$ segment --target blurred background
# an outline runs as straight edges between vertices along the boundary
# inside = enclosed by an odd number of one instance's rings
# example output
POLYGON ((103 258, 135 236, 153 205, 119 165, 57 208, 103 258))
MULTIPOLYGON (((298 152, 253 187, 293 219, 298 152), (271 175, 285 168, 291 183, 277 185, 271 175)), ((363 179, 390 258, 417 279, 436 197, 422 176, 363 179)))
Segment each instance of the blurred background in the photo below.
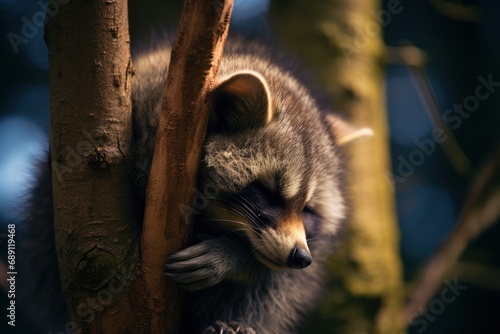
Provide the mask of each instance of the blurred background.
MULTIPOLYGON (((392 170, 387 172, 387 180, 394 188, 400 232, 400 249, 405 281, 411 285, 428 259, 456 225, 473 179, 474 171, 498 150, 500 134, 500 2, 495 0, 400 0, 397 14, 382 16, 383 38, 389 49, 386 63, 385 90, 390 138, 392 170), (437 142, 434 130, 438 127, 429 113, 437 105, 437 116, 443 118, 458 141, 448 152, 437 142), (398 55, 414 46, 426 59, 411 67, 398 60, 398 55), (430 89, 432 99, 425 92, 430 89)), ((42 1, 0 0, 0 77, 0 247, 5 261, 6 225, 18 220, 22 201, 32 180, 30 172, 33 160, 45 152, 48 146, 49 113, 48 64, 42 28, 36 25, 36 15, 45 10, 42 1)), ((496 318, 500 289, 500 225, 494 225, 472 240, 458 263, 459 283, 468 286, 453 303, 446 304, 444 311, 427 321, 425 329, 415 323, 408 328, 408 333, 500 333, 500 326, 496 318)), ((291 38, 275 33, 272 27, 277 24, 281 6, 288 6, 287 11, 293 11, 295 1, 271 0, 271 7, 268 0, 236 0, 231 29, 279 43, 291 38)), ((137 0, 129 0, 132 49, 149 44, 150 36, 163 27, 174 30, 181 11, 181 1, 152 1, 146 6, 137 0)), ((306 52, 293 49, 300 47, 288 44, 284 47, 303 62, 321 82, 321 76, 315 68, 314 57, 308 57, 306 52)), ((16 332, 35 333, 22 313, 18 312, 16 332)), ((7 307, 7 297, 2 289, 0 303, 2 311, 7 307)), ((381 2, 381 8, 387 10, 395 0, 381 2)), ((1 329, 7 323, 2 316, 1 329)))

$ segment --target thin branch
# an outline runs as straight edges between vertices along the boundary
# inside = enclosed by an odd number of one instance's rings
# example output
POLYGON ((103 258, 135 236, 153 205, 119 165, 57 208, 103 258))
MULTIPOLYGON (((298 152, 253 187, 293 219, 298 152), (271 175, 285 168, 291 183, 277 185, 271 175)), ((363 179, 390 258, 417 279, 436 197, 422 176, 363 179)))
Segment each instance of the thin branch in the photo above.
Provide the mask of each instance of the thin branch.
POLYGON ((439 128, 443 130, 446 136, 447 140, 442 143, 443 149, 452 165, 459 175, 464 176, 468 175, 470 168, 470 162, 468 158, 458 142, 454 134, 446 123, 442 118, 440 110, 431 86, 425 73, 425 68, 426 56, 424 52, 413 46, 404 46, 399 48, 391 47, 387 48, 388 63, 393 64, 398 64, 407 66, 412 79, 423 102, 426 110, 435 128, 439 128))
POLYGON ((430 0, 429 2, 441 13, 446 16, 452 19, 465 22, 478 22, 481 18, 480 11, 477 5, 468 5, 457 3, 452 3, 448 1, 440 0, 430 0))
POLYGON ((386 47, 386 62, 391 65, 402 65, 412 67, 424 68, 427 62, 427 56, 425 52, 418 48, 412 45, 404 45, 406 46, 394 47, 386 47))
POLYGON ((412 315, 418 312, 419 309, 427 304, 438 290, 447 274, 457 261, 459 257, 470 241, 498 221, 500 217, 500 147, 495 154, 478 170, 476 177, 470 191, 457 226, 447 239, 439 248, 429 261, 425 268, 422 276, 411 295, 403 313, 404 320, 408 322, 412 315))
POLYGON ((492 266, 483 264, 468 262, 458 262, 450 271, 447 276, 451 279, 455 277, 460 277, 460 282, 466 284, 473 284, 477 286, 482 287, 496 291, 500 291, 500 269, 492 266))
POLYGON ((141 248, 141 268, 144 285, 148 295, 147 306, 152 312, 151 328, 154 333, 177 333, 181 302, 181 294, 172 282, 167 281, 163 273, 164 262, 167 256, 185 247, 190 237, 191 224, 185 224, 186 219, 182 215, 180 206, 191 206, 202 147, 205 136, 209 113, 209 93, 215 84, 216 76, 228 30, 232 6, 232 0, 199 1, 186 0, 179 27, 174 41, 157 136, 151 172, 146 197, 146 203, 141 248))

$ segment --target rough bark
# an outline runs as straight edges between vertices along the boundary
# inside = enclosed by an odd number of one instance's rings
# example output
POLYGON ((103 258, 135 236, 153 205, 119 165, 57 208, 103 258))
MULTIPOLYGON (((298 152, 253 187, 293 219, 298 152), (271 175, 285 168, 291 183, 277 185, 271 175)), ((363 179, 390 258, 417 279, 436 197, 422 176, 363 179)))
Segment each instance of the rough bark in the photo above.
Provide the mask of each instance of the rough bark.
POLYGON ((130 284, 124 278, 133 274, 138 265, 138 241, 134 232, 135 219, 132 202, 131 179, 129 171, 132 129, 131 114, 131 69, 127 7, 126 1, 72 1, 58 6, 57 14, 47 14, 46 38, 49 50, 51 130, 51 159, 54 202, 54 226, 62 284, 73 326, 73 331, 89 332, 122 333, 129 329, 130 305, 127 301, 130 284))
POLYGON ((403 288, 398 246, 399 239, 395 215, 392 187, 389 177, 389 156, 383 86, 383 47, 380 25, 376 19, 380 1, 354 0, 332 0, 320 2, 293 0, 272 2, 271 21, 280 39, 291 48, 296 50, 301 58, 313 68, 328 90, 334 109, 345 113, 345 117, 354 125, 371 127, 376 135, 372 138, 358 141, 348 147, 348 186, 352 206, 351 227, 344 244, 342 254, 332 258, 329 282, 331 289, 324 299, 317 313, 304 332, 327 333, 333 332, 342 333, 366 332, 371 333, 401 333, 403 326, 398 316, 403 304, 403 288))
POLYGON ((61 5, 56 16, 49 16, 46 33, 50 62, 51 153, 56 241, 63 288, 72 322, 70 329, 84 333, 177 333, 180 307, 180 296, 173 283, 167 282, 163 274, 163 266, 166 256, 186 245, 190 230, 179 210, 181 204, 189 206, 193 196, 197 170, 208 118, 208 93, 213 86, 229 23, 232 1, 219 0, 206 2, 187 0, 174 45, 148 190, 139 261, 139 240, 134 210, 129 163, 132 131, 130 94, 132 69, 130 58, 127 7, 126 1, 77 1, 61 5))
POLYGON ((153 161, 146 197, 146 204, 141 249, 141 274, 148 295, 147 306, 152 313, 152 328, 159 333, 176 333, 181 303, 181 294, 172 281, 167 280, 163 273, 163 266, 166 256, 186 247, 192 229, 190 219, 182 207, 191 207, 196 183, 202 145, 204 141, 209 115, 210 90, 215 86, 215 80, 229 26, 233 0, 200 1, 186 0, 183 13, 174 41, 157 136, 153 161))

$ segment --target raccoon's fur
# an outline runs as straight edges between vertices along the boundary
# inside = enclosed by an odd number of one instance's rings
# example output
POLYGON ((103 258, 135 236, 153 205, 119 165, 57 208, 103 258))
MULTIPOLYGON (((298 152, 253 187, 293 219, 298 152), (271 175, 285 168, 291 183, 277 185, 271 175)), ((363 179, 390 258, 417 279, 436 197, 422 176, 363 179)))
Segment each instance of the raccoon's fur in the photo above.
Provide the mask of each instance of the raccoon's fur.
MULTIPOLYGON (((218 76, 218 84, 213 93, 213 108, 202 159, 198 187, 205 204, 191 211, 195 220, 195 244, 171 256, 167 261, 166 274, 189 292, 184 312, 183 333, 291 333, 313 306, 321 290, 324 261, 331 252, 345 220, 346 208, 343 191, 342 162, 338 146, 342 125, 316 97, 297 75, 300 71, 284 57, 259 43, 231 37, 227 43, 218 76)), ((30 241, 24 256, 29 258, 26 266, 31 284, 25 284, 32 306, 39 306, 37 321, 46 325, 45 330, 63 331, 67 320, 61 293, 52 230, 52 204, 49 163, 40 172, 35 189, 28 224, 30 241), (49 315, 48 308, 57 310, 56 314, 49 315)), ((152 158, 161 102, 169 60, 169 46, 159 46, 134 58, 136 73, 133 79, 133 104, 137 193, 144 193, 152 158)))

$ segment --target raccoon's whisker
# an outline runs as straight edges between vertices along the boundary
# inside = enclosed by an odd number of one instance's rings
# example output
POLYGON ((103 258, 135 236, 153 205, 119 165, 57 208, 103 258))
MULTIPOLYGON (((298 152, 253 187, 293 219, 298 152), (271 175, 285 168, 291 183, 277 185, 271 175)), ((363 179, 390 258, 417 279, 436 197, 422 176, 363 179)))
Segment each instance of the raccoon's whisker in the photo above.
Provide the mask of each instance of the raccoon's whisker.
POLYGON ((228 202, 229 206, 225 207, 220 207, 232 213, 234 213, 248 220, 254 225, 260 228, 263 224, 258 220, 258 216, 252 211, 250 211, 246 208, 239 205, 235 205, 234 203, 228 202))
POLYGON ((245 208, 248 213, 250 213, 253 219, 252 220, 256 225, 260 227, 265 225, 264 224, 259 217, 259 212, 260 212, 259 208, 245 197, 240 195, 241 196, 236 197, 236 199, 240 204, 243 208, 245 208))
POLYGON ((233 220, 227 220, 215 218, 201 220, 204 221, 211 221, 230 222, 235 223, 246 226, 253 230, 256 233, 260 231, 260 227, 258 226, 257 225, 252 217, 250 217, 243 212, 240 211, 235 208, 231 208, 222 206, 220 208, 236 215, 240 216, 245 219, 249 220, 253 223, 249 225, 239 221, 233 220))
POLYGON ((228 205, 222 206, 217 206, 220 208, 229 211, 233 213, 235 213, 240 216, 245 218, 246 217, 244 213, 238 210, 239 207, 234 205, 232 202, 226 200, 222 200, 226 202, 227 202, 228 205))
POLYGON ((249 253, 252 253, 256 251, 257 250, 259 250, 263 248, 262 246, 254 246, 251 248, 251 252, 249 253))
POLYGON ((262 246, 254 246, 248 254, 252 254, 256 252, 254 251, 259 251, 261 253, 266 253, 262 250, 264 250, 264 247, 262 246))
MULTIPOLYGON (((199 221, 202 222, 226 222, 233 223, 249 227, 255 230, 255 227, 251 226, 246 226, 248 225, 244 223, 236 220, 223 219, 213 218, 211 219, 204 219, 199 221)), ((243 230, 245 229, 240 229, 243 230)))
POLYGON ((237 215, 251 222, 252 223, 250 227, 255 231, 260 231, 264 225, 258 216, 258 210, 253 203, 252 203, 246 198, 240 195, 234 197, 235 202, 224 198, 212 197, 207 197, 207 199, 212 200, 216 200, 224 203, 225 205, 220 207, 220 208, 237 215))
POLYGON ((237 215, 245 219, 252 219, 245 213, 247 212, 241 211, 240 212, 239 207, 235 207, 237 206, 233 207, 220 207, 223 209, 229 212, 237 215))
POLYGON ((224 237, 232 233, 237 232, 245 232, 245 229, 234 229, 236 230, 229 231, 225 234, 221 236, 224 237))
MULTIPOLYGON (((239 208, 243 209, 247 214, 247 212, 252 214, 252 212, 250 211, 248 211, 248 209, 246 206, 238 205, 231 201, 223 198, 211 197, 206 198, 220 201, 226 203, 226 207, 236 209, 234 208, 239 208)), ((238 214, 244 217, 246 217, 246 215, 239 211, 238 210, 238 214)), ((226 208, 224 207, 220 206, 222 207, 220 208, 226 208)))
POLYGON ((252 210, 259 211, 256 205, 252 202, 246 197, 241 195, 240 194, 237 198, 238 200, 243 201, 249 206, 252 210))
POLYGON ((254 251, 255 253, 256 248, 252 249, 248 254, 249 254, 253 255, 254 251))
POLYGON ((251 221, 251 222, 257 226, 263 226, 263 224, 260 220, 257 211, 259 210, 254 210, 254 209, 248 206, 244 203, 239 202, 238 208, 240 208, 244 210, 244 217, 251 221))
POLYGON ((254 214, 259 211, 259 210, 256 205, 247 199, 246 197, 239 195, 239 196, 235 198, 240 204, 250 212, 251 212, 254 214))
POLYGON ((206 199, 210 200, 223 201, 225 200, 222 198, 211 196, 210 197, 206 197, 206 199))
MULTIPOLYGON (((255 211, 259 211, 258 210, 255 205, 248 200, 248 199, 241 195, 239 195, 234 197, 234 199, 239 203, 238 207, 240 207, 250 214, 252 215, 256 215, 255 211)), ((230 205, 231 206, 235 206, 235 203, 232 201, 227 199, 221 198, 212 197, 208 197, 208 199, 212 199, 222 201, 230 205)))
POLYGON ((223 219, 215 218, 212 218, 208 219, 203 219, 198 221, 203 222, 228 222, 235 223, 243 225, 245 225, 245 223, 235 220, 223 219))
POLYGON ((238 202, 237 204, 232 201, 223 199, 223 201, 227 203, 229 207, 237 207, 242 209, 247 213, 252 214, 250 215, 255 215, 255 209, 250 206, 246 203, 245 203, 238 199, 240 198, 238 197, 233 198, 238 202))

